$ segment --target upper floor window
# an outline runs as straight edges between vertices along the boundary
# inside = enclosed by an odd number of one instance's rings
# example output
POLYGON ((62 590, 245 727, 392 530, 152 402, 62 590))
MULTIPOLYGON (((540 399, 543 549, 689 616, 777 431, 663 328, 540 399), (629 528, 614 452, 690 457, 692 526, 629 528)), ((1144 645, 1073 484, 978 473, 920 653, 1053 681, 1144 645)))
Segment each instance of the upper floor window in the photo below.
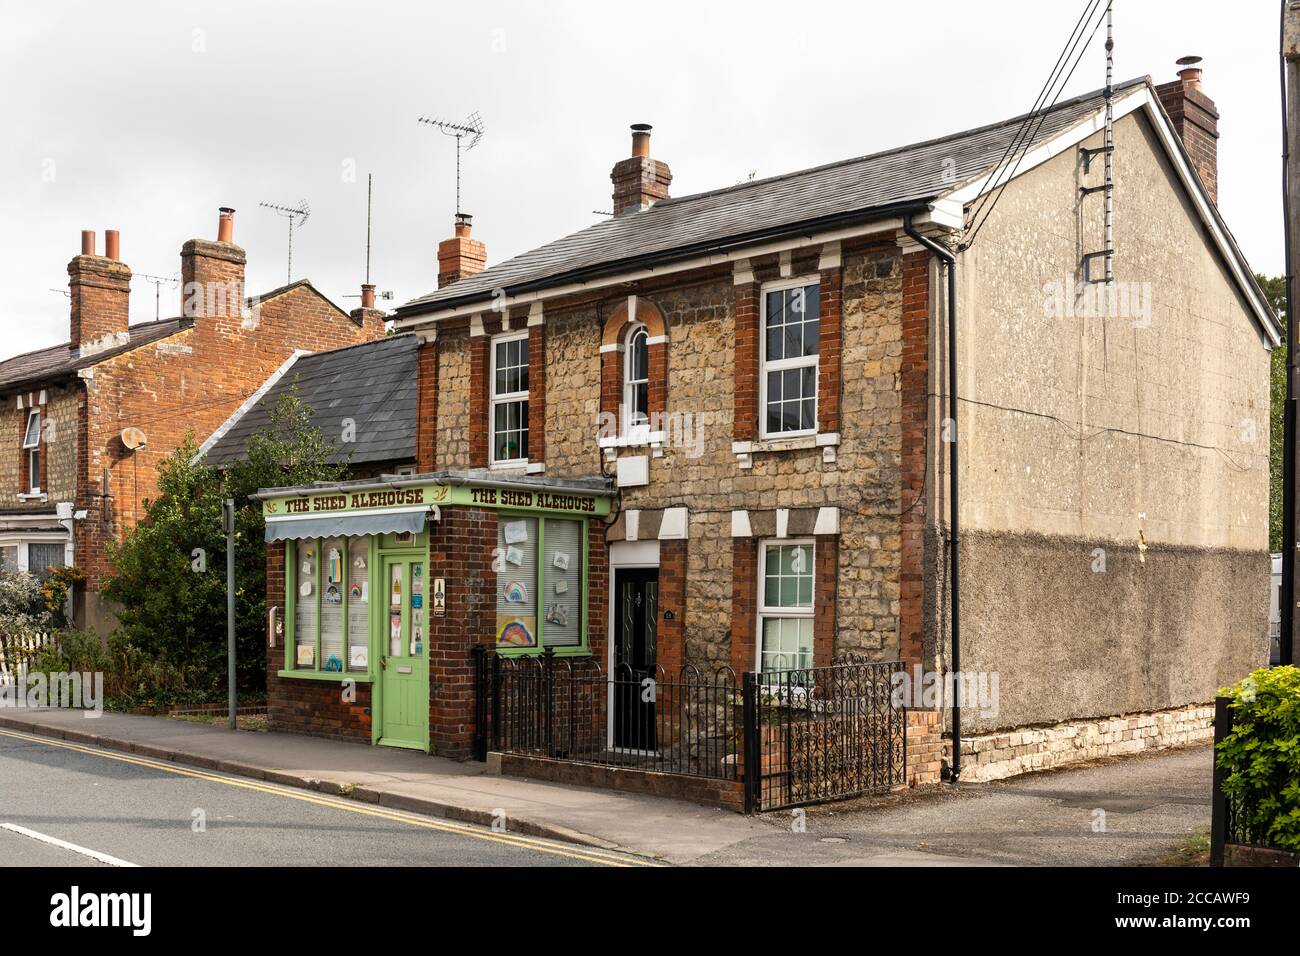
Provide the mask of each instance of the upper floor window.
POLYGON ((528 460, 528 382, 529 364, 527 332, 493 337, 492 344, 490 420, 491 430, 491 463, 496 464, 522 464, 528 460))
POLYGON ((648 394, 649 379, 648 358, 648 330, 643 324, 633 327, 627 339, 625 354, 624 385, 624 404, 627 427, 632 427, 649 423, 648 394))
POLYGON ((32 493, 40 492, 40 454, 41 414, 39 409, 32 409, 29 414, 23 442, 23 448, 25 452, 28 490, 32 493))
POLYGON ((784 437, 816 433, 817 425, 817 404, 819 349, 819 285, 816 279, 799 279, 764 285, 762 299, 762 363, 760 407, 763 437, 784 437))

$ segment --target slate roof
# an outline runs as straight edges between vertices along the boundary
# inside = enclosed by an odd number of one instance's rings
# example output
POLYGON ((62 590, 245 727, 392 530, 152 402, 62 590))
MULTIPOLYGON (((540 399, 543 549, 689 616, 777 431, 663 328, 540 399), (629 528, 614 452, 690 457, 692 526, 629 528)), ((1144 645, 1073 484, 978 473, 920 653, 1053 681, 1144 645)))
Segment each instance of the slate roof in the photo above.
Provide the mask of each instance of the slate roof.
POLYGON ((79 370, 96 364, 112 357, 164 338, 191 326, 193 320, 182 318, 172 318, 129 326, 129 343, 87 355, 83 357, 67 343, 21 354, 0 362, 0 392, 19 391, 24 388, 70 376, 79 370))
MULTIPOLYGON (((884 214, 889 209, 928 202, 989 171, 998 163, 1028 114, 941 138, 727 188, 661 201, 644 210, 614 217, 496 265, 474 276, 412 300, 396 310, 399 316, 488 298, 495 288, 516 294, 667 256, 682 257, 742 240, 759 238, 778 229, 852 217, 864 220, 884 214)), ((1045 114, 1032 142, 1036 146, 1075 125, 1105 106, 1101 89, 1060 103, 1045 114)), ((1119 94, 1147 84, 1145 76, 1115 86, 1119 94)))
MULTIPOLYGON (((68 342, 18 355, 0 362, 0 393, 21 390, 69 376, 79 370, 192 327, 194 320, 185 316, 129 325, 129 343, 82 356, 68 342)), ((344 317, 351 319, 350 315, 316 289, 309 279, 303 278, 279 287, 261 295, 244 299, 246 305, 263 304, 272 299, 301 287, 309 288, 344 317)))
POLYGON ((281 395, 296 387, 298 397, 313 410, 313 423, 337 445, 330 461, 358 463, 416 459, 417 361, 418 338, 413 335, 393 335, 373 342, 298 357, 254 406, 236 413, 224 432, 206 452, 206 463, 222 467, 244 456, 250 437, 270 426, 270 412, 281 395), (355 441, 345 444, 339 440, 343 418, 355 420, 355 441))

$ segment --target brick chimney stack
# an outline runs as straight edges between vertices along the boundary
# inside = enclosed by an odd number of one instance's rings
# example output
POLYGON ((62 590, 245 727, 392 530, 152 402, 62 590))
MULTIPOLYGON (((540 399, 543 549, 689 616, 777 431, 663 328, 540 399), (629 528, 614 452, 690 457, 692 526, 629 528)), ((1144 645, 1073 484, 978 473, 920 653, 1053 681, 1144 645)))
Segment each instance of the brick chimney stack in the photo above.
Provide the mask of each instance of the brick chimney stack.
POLYGON ((375 285, 366 283, 361 285, 361 304, 360 308, 352 310, 349 314, 353 321, 362 328, 371 330, 378 337, 383 336, 383 325, 386 313, 382 310, 375 307, 375 285))
MULTIPOLYGON (((186 241, 181 250, 181 277, 182 315, 188 318, 215 318, 240 323, 243 313, 246 255, 244 250, 233 242, 233 208, 221 207, 216 241, 197 239, 186 241)), ((225 328, 230 322, 222 320, 219 325, 225 328)))
POLYGON ((650 158, 650 135, 652 128, 649 124, 633 124, 632 129, 632 157, 615 163, 610 177, 614 187, 613 198, 613 211, 615 216, 649 207, 658 201, 668 198, 672 175, 667 163, 650 158))
POLYGON ((437 255, 439 268, 438 277, 438 287, 442 288, 483 271, 486 263, 486 248, 483 242, 471 238, 472 215, 457 213, 455 223, 455 236, 439 243, 437 255))
POLYGON ((1217 147, 1219 114, 1212 99, 1205 94, 1202 88, 1201 58, 1197 56, 1185 56, 1176 61, 1181 68, 1176 80, 1157 86, 1156 92, 1164 108, 1169 115, 1186 148, 1194 167, 1200 176, 1212 200, 1217 203, 1217 147))
POLYGON ((68 263, 70 295, 70 343, 72 348, 86 354, 127 343, 129 336, 129 291, 131 271, 120 259, 120 239, 116 229, 106 232, 106 256, 96 256, 96 233, 85 229, 81 234, 81 253, 68 263))

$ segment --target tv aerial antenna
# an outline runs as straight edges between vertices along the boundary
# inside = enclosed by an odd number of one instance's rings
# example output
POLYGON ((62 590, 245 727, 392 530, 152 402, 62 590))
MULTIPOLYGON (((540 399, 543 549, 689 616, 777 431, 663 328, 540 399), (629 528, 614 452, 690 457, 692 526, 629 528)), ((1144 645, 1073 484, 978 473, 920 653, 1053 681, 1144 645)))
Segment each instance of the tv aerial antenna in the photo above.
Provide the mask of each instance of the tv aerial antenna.
POLYGON ((455 137, 456 141, 456 214, 461 216, 461 153, 471 151, 480 141, 486 129, 478 111, 472 113, 462 122, 457 123, 426 116, 419 117, 418 122, 435 127, 444 134, 455 137))
POLYGON ((292 283, 292 238, 295 227, 300 228, 304 225, 311 213, 306 199, 302 199, 296 206, 288 206, 265 202, 258 203, 260 206, 269 209, 285 218, 288 223, 288 250, 287 281, 292 283))
MULTIPOLYGON (((367 183, 367 213, 366 236, 365 279, 365 284, 370 286, 371 278, 372 216, 373 174, 368 174, 367 183)), ((378 298, 385 300, 391 300, 395 297, 393 290, 378 292, 378 298)), ((361 298, 362 296, 355 294, 342 296, 346 298, 361 298)))
POLYGON ((179 286, 179 276, 165 277, 140 273, 134 273, 135 277, 149 282, 155 286, 155 320, 160 319, 160 290, 163 285, 173 288, 179 286))

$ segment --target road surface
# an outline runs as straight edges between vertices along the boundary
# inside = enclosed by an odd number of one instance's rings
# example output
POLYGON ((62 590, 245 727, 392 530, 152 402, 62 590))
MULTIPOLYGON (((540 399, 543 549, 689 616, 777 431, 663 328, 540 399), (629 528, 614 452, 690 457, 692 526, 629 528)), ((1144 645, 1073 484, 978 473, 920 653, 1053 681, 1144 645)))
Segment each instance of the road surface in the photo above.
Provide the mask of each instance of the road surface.
POLYGON ((260 865, 535 866, 620 866, 645 864, 640 858, 517 834, 481 827, 401 812, 365 803, 172 764, 148 758, 0 729, 0 866, 256 866, 260 865))

